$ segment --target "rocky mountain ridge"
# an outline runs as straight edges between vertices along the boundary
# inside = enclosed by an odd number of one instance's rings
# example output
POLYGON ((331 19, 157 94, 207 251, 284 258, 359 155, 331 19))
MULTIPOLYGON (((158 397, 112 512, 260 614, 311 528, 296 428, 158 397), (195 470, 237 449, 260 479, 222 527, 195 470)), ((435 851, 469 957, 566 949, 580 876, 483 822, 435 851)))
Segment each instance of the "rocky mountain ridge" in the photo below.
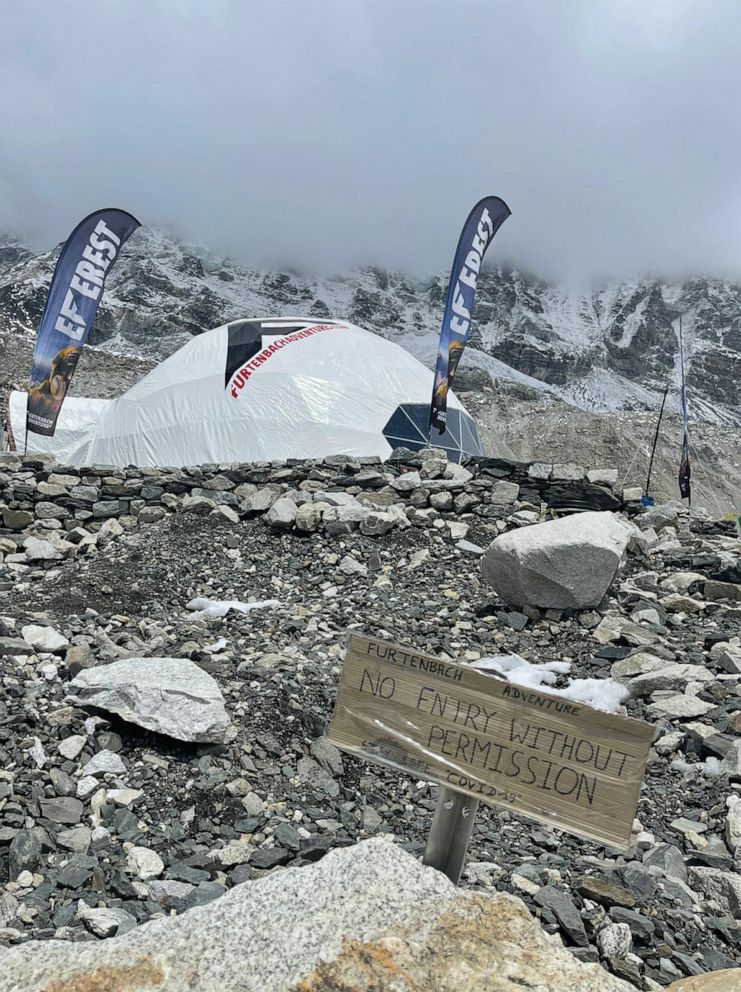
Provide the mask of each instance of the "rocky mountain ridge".
MULTIPOLYGON (((496 265, 481 273, 475 319, 460 382, 480 370, 493 379, 515 385, 536 397, 549 396, 583 410, 600 412, 657 408, 665 384, 670 386, 669 410, 676 409, 679 357, 676 318, 682 312, 691 418, 727 427, 741 424, 741 283, 704 277, 671 282, 653 278, 604 285, 585 292, 569 291, 512 268, 496 265)), ((448 273, 418 279, 372 266, 329 278, 311 278, 293 271, 257 271, 178 240, 152 228, 143 228, 132 238, 110 276, 90 343, 131 356, 159 359, 174 351, 194 334, 245 315, 296 315, 346 318, 399 342, 429 366, 433 363, 448 273)), ((29 336, 36 332, 59 246, 36 255, 18 239, 0 235, 0 316, 4 328, 29 336)))

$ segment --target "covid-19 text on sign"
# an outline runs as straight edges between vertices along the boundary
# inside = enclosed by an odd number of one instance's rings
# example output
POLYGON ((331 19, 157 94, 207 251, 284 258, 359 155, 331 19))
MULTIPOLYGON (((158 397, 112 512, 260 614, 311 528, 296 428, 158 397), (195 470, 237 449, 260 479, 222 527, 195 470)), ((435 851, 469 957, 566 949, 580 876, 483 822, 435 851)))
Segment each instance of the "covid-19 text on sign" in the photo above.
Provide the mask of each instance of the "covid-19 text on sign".
POLYGON ((653 730, 647 723, 606 713, 547 693, 528 690, 474 670, 397 645, 350 633, 337 701, 330 728, 330 739, 344 750, 432 781, 617 848, 628 846, 653 730))

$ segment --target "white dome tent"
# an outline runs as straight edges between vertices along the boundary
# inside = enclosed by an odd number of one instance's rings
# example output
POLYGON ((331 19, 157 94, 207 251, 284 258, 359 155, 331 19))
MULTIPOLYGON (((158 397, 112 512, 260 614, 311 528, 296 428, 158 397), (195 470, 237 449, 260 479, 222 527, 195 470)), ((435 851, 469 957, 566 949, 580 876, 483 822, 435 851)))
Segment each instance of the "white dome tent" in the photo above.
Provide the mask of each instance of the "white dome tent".
MULTIPOLYGON (((66 399, 55 438, 29 434, 29 452, 49 451, 66 464, 152 467, 324 457, 333 454, 388 456, 395 446, 419 449, 428 443, 427 420, 434 374, 400 346, 345 321, 316 321, 289 318, 239 320, 196 336, 121 396, 112 401, 66 399)), ((462 455, 482 453, 475 424, 452 392, 448 399, 449 430, 433 443, 447 447, 452 460, 459 461, 462 455)), ((24 435, 25 393, 11 393, 10 419, 17 446, 24 435)))

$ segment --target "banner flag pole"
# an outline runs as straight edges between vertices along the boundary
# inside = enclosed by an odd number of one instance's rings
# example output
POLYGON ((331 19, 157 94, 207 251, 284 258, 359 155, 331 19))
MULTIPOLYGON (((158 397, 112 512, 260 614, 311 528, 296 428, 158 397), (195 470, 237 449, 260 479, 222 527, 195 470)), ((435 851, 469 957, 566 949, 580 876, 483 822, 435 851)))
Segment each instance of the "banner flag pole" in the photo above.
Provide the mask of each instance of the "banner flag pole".
POLYGON ((58 417, 83 347, 87 339, 103 293, 107 275, 127 240, 141 224, 130 214, 114 207, 91 213, 77 225, 62 248, 52 278, 44 310, 40 321, 29 379, 26 416, 26 431, 47 436, 54 436, 58 417))
POLYGON ((506 203, 499 197, 491 196, 483 199, 474 206, 463 227, 455 254, 447 292, 440 336, 430 411, 430 433, 435 430, 439 436, 445 433, 447 417, 447 397, 469 335, 478 279, 485 253, 494 236, 511 212, 506 203))

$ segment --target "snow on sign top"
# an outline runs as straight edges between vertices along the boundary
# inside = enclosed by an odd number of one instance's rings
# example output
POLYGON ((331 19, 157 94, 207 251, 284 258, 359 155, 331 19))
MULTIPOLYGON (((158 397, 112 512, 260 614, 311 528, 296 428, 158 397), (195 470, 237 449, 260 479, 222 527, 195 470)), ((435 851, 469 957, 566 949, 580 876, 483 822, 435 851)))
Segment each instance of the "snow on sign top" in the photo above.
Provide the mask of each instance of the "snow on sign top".
POLYGON ((651 725, 632 719, 601 712, 566 698, 501 681, 471 669, 397 645, 350 633, 337 701, 329 732, 329 740, 348 752, 439 783, 493 805, 504 807, 570 832, 620 849, 628 846, 653 732, 651 725))

